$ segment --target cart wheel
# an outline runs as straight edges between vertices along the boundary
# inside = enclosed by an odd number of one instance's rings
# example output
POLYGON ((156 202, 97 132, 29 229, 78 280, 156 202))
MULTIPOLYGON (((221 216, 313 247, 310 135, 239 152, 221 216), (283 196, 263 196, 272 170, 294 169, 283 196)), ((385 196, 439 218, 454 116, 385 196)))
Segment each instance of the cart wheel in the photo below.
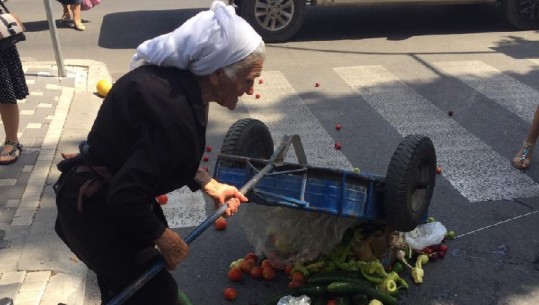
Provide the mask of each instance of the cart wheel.
POLYGON ((226 154, 246 157, 256 159, 269 159, 274 153, 273 142, 270 131, 264 123, 258 120, 249 118, 245 118, 237 121, 230 127, 225 136, 221 149, 221 154, 226 154))
POLYGON ((404 232, 411 231, 417 226, 428 209, 433 192, 436 174, 436 156, 434 146, 430 138, 422 135, 409 135, 402 140, 393 155, 388 167, 385 186, 384 209, 387 222, 396 230, 404 232))

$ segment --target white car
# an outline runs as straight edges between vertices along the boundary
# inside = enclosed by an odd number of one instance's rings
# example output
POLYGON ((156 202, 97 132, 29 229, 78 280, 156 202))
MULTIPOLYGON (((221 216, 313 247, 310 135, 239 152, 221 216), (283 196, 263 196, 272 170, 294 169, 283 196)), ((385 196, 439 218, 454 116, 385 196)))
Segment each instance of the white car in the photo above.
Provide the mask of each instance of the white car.
POLYGON ((539 29, 539 0, 228 0, 229 4, 233 4, 237 7, 238 14, 248 21, 263 38, 267 42, 282 42, 290 39, 298 32, 302 25, 305 17, 306 6, 366 5, 389 4, 498 4, 504 10, 504 14, 511 25, 518 30, 528 30, 539 29))

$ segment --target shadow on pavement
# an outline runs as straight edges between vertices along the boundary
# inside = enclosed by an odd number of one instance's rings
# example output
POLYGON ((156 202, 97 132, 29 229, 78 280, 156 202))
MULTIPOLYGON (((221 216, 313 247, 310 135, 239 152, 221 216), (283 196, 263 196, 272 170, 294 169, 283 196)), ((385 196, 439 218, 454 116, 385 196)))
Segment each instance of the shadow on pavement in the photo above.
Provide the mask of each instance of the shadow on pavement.
POLYGON ((180 10, 154 11, 136 11, 117 13, 106 15, 103 19, 98 41, 98 46, 111 49, 135 49, 141 42, 172 31, 181 25, 188 19, 200 12, 203 9, 182 9, 180 10))

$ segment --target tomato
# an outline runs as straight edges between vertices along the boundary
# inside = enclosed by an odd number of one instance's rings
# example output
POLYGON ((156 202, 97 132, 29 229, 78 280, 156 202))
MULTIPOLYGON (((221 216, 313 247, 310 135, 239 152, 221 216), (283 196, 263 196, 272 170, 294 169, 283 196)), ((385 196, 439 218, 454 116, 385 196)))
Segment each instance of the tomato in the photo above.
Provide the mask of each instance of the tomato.
POLYGON ((256 265, 256 262, 258 262, 258 256, 253 252, 249 252, 245 255, 244 259, 247 260, 249 260, 250 259, 254 261, 256 265))
POLYGON ((436 172, 437 174, 441 174, 443 171, 442 167, 436 167, 436 172))
POLYGON ((237 298, 237 293, 236 289, 229 287, 224 289, 224 296, 226 300, 233 300, 237 298))
POLYGON ((262 278, 262 268, 259 266, 253 266, 250 271, 250 276, 255 279, 259 279, 262 278))
POLYGON ((267 266, 262 268, 262 277, 266 280, 273 280, 276 276, 276 272, 274 268, 269 266, 267 266))
POLYGON ((290 277, 292 281, 295 281, 300 283, 303 284, 305 283, 305 277, 303 273, 298 271, 294 271, 296 272, 292 273, 291 277, 290 277))
POLYGON ((326 305, 337 305, 337 301, 333 299, 332 299, 328 300, 328 301, 326 305))
POLYGON ((284 269, 284 273, 288 276, 290 276, 290 274, 293 268, 293 265, 291 264, 287 264, 284 269))
POLYGON ((216 229, 220 231, 225 230, 227 226, 227 223, 225 219, 226 218, 220 217, 215 221, 214 225, 216 229))
POLYGON ((439 247, 439 251, 442 251, 447 252, 448 248, 448 246, 444 244, 441 244, 439 247))
POLYGON ((241 271, 245 272, 245 273, 249 274, 254 265, 255 265, 253 260, 245 260, 241 262, 240 267, 241 271))
POLYGON ((236 282, 240 281, 242 278, 243 274, 240 268, 234 267, 229 270, 228 275, 229 280, 236 282))
POLYGON ((168 203, 168 196, 165 194, 161 194, 163 195, 160 195, 156 197, 155 196, 155 200, 161 205, 164 205, 168 203))
POLYGON ((302 283, 295 281, 290 281, 288 284, 288 288, 291 289, 297 288, 303 285, 302 283))
POLYGON ((268 259, 264 259, 261 263, 260 265, 262 268, 269 267, 273 267, 268 259))

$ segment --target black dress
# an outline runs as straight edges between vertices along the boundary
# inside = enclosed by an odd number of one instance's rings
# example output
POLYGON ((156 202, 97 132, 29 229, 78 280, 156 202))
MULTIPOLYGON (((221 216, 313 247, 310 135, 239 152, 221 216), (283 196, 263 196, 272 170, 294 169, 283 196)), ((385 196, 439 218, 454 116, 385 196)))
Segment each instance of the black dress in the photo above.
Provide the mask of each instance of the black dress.
POLYGON ((14 45, 1 50, 0 51, 0 104, 16 104, 18 99, 24 99, 29 93, 19 55, 15 45, 14 45))
MULTIPOLYGON (((151 266, 160 255, 154 247, 154 242, 163 232, 167 226, 163 211, 154 198, 186 185, 195 190, 199 188, 194 178, 204 151, 207 119, 207 105, 203 104, 198 83, 191 72, 177 69, 152 66, 143 66, 128 73, 116 82, 102 104, 88 138, 90 148, 85 158, 86 164, 106 167, 112 176, 95 194, 83 198, 80 211, 78 207, 79 192, 84 183, 97 177, 91 172, 72 171, 62 174, 56 200, 58 213, 55 229, 59 236, 86 265, 96 273, 103 304, 107 303, 151 266)), ((168 271, 162 270, 123 305, 178 305, 177 284, 168 271)))

